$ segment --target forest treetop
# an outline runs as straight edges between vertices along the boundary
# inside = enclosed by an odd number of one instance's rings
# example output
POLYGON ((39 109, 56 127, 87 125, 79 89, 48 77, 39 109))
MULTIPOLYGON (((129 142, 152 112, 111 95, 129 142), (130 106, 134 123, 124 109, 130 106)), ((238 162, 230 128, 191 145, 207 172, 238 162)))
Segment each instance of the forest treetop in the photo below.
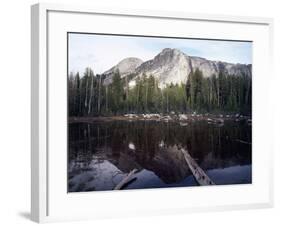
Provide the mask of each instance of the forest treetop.
POLYGON ((202 72, 198 69, 188 74, 186 83, 174 84, 172 83, 166 84, 165 88, 160 88, 158 80, 152 74, 144 74, 135 78, 135 86, 130 88, 129 81, 134 75, 130 74, 122 78, 118 70, 112 77, 112 83, 105 85, 104 82, 107 76, 98 74, 94 75, 92 68, 86 68, 83 77, 78 73, 75 74, 71 73, 68 76, 68 106, 69 116, 107 116, 131 113, 139 114, 142 113, 158 113, 169 114, 170 112, 183 113, 187 113, 195 111, 200 112, 229 112, 242 113, 247 115, 251 115, 252 95, 252 78, 244 74, 237 75, 233 75, 221 72, 216 75, 205 77, 202 72))

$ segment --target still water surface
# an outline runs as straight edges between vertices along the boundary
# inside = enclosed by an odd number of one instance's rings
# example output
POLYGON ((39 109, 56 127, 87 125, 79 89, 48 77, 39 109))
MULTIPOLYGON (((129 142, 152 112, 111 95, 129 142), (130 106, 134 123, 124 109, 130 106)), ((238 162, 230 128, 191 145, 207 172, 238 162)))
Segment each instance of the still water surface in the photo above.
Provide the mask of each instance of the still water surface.
POLYGON ((244 184, 251 183, 252 178, 251 126, 245 123, 228 120, 222 125, 210 124, 206 121, 199 121, 191 123, 144 121, 121 121, 86 123, 69 123, 68 160, 68 192, 94 191, 111 190, 133 169, 137 169, 136 179, 126 186, 125 189, 156 188, 192 186, 198 185, 189 168, 180 149, 184 148, 213 181, 218 185, 229 184, 244 184))

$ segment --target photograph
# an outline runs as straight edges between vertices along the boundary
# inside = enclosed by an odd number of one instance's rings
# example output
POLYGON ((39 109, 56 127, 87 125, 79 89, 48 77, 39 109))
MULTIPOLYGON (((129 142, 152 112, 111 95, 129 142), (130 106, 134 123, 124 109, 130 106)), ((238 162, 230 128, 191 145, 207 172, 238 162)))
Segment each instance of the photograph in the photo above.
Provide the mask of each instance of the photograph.
POLYGON ((67 86, 67 192, 86 192, 119 190, 191 187, 252 184, 252 60, 253 42, 248 40, 231 40, 157 36, 67 32, 67 75, 65 75, 67 86))

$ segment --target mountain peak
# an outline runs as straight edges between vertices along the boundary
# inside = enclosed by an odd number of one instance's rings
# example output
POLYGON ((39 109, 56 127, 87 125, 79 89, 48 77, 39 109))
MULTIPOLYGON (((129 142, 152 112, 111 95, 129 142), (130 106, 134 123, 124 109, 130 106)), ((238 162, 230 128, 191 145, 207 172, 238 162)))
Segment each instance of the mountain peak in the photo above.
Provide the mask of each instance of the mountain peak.
POLYGON ((142 64, 144 62, 140 59, 135 57, 129 57, 120 61, 119 63, 103 73, 103 74, 107 76, 107 77, 104 82, 106 83, 104 84, 110 84, 112 81, 112 75, 115 73, 119 72, 122 78, 129 74, 134 72, 136 68, 142 64))
POLYGON ((171 83, 176 84, 186 83, 188 76, 190 72, 194 71, 198 68, 202 72, 204 77, 209 77, 213 75, 217 75, 221 71, 227 74, 236 76, 237 75, 245 74, 246 75, 251 76, 251 65, 239 64, 233 64, 225 62, 216 61, 212 61, 201 57, 193 56, 189 56, 180 50, 175 48, 164 48, 160 53, 156 55, 153 59, 143 62, 139 59, 134 57, 126 58, 121 61, 115 66, 103 73, 108 76, 105 80, 105 84, 110 84, 112 80, 112 75, 118 71, 119 71, 122 78, 130 74, 134 74, 132 82, 138 77, 142 76, 144 74, 154 76, 158 80, 160 88, 164 88, 166 85, 171 83))
POLYGON ((159 54, 159 55, 170 54, 183 54, 181 50, 174 48, 166 48, 162 49, 162 50, 159 54))
POLYGON ((109 74, 116 73, 118 70, 121 75, 124 74, 130 73, 137 67, 144 62, 140 59, 135 57, 129 57, 120 61, 117 65, 112 67, 112 68, 102 74, 109 74))
POLYGON ((166 66, 164 65, 169 65, 176 64, 181 61, 184 61, 186 57, 186 56, 183 52, 178 49, 174 48, 164 48, 158 55, 157 54, 153 60, 154 61, 159 64, 158 65, 158 66, 161 65, 166 66))

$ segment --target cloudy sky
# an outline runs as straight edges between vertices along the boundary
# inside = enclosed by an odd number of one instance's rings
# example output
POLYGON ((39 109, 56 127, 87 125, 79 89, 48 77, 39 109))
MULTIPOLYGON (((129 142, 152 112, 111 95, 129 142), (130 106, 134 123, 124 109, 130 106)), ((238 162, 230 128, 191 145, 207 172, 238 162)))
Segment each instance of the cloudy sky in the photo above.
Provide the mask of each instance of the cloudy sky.
POLYGON ((233 63, 238 63, 249 64, 252 60, 252 42, 224 41, 206 40, 163 38, 141 37, 118 36, 102 35, 87 34, 69 33, 69 66, 69 72, 78 72, 83 73, 86 67, 91 67, 94 71, 94 73, 102 73, 118 63, 123 59, 129 57, 136 57, 141 59, 144 61, 149 60, 156 56, 163 48, 177 48, 188 55, 202 57, 211 60, 218 60, 233 63))

